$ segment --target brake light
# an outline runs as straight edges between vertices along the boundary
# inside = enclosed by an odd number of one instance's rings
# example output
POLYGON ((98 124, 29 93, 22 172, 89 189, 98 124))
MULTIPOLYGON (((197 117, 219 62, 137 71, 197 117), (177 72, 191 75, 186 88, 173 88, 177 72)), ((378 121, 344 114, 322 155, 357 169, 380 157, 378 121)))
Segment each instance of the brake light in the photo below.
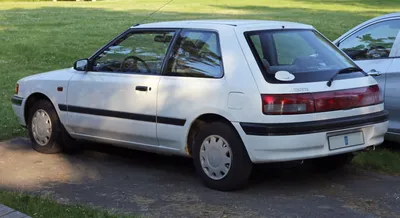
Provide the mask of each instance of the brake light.
POLYGON ((269 115, 299 114, 318 112, 324 112, 338 110, 343 110, 352 108, 361 107, 378 104, 383 102, 383 97, 378 85, 374 85, 374 86, 352 89, 324 92, 305 94, 289 94, 267 95, 262 95, 263 113, 269 115))
POLYGON ((360 88, 347 90, 340 90, 332 92, 320 93, 313 94, 315 101, 316 108, 316 112, 320 112, 338 110, 360 107, 377 104, 383 102, 383 97, 382 99, 378 84, 374 86, 360 88))
POLYGON ((263 110, 265 114, 277 115, 282 114, 294 114, 309 113, 314 112, 314 102, 311 94, 307 94, 289 95, 284 94, 280 95, 262 95, 263 101, 263 110))

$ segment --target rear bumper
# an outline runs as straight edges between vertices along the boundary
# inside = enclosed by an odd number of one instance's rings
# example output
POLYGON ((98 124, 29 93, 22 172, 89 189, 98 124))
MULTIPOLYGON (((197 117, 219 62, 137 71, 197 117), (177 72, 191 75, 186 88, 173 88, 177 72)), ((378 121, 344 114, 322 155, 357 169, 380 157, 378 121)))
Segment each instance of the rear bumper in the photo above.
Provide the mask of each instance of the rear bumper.
POLYGON ((363 115, 348 117, 332 119, 320 121, 303 122, 295 123, 273 123, 269 124, 249 123, 239 123, 244 132, 248 135, 272 136, 277 135, 291 135, 306 134, 322 132, 338 130, 342 129, 368 125, 388 121, 389 115, 388 111, 384 110, 379 112, 363 115))
POLYGON ((388 129, 388 111, 382 111, 382 112, 365 115, 323 121, 300 123, 283 124, 259 124, 245 125, 235 122, 233 124, 239 133, 244 143, 250 157, 253 163, 278 162, 283 161, 302 160, 358 151, 368 147, 381 144, 388 129), (359 145, 332 150, 330 149, 328 139, 329 136, 348 133, 354 131, 362 131, 364 138, 364 143, 359 145))

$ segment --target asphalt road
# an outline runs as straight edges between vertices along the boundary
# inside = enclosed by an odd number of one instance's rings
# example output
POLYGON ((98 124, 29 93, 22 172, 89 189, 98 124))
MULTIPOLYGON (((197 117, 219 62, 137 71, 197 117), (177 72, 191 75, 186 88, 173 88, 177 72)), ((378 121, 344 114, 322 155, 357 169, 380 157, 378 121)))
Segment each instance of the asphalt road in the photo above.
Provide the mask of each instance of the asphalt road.
POLYGON ((334 173, 326 174, 314 174, 304 164, 299 166, 295 165, 271 164, 255 167, 248 189, 235 192, 219 192, 205 188, 197 178, 191 160, 185 158, 164 156, 95 144, 87 145, 88 149, 77 155, 48 155, 40 154, 32 150, 28 141, 22 138, 0 143, 0 189, 19 190, 42 195, 50 195, 58 201, 66 203, 82 203, 115 211, 154 217, 364 217, 400 217, 400 177, 396 177, 364 171, 350 167, 334 173))

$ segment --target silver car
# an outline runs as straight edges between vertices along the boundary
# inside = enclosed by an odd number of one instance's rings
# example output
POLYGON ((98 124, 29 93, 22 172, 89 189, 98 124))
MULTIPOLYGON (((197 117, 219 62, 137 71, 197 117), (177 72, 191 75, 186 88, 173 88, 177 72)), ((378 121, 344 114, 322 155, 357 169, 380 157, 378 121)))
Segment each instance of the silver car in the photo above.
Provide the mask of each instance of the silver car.
POLYGON ((344 34, 334 41, 335 44, 356 62, 356 64, 369 74, 375 77, 379 84, 384 95, 385 107, 389 112, 389 130, 386 136, 386 140, 400 143, 400 31, 400 13, 393 13, 374 18, 363 23, 355 27, 344 34))

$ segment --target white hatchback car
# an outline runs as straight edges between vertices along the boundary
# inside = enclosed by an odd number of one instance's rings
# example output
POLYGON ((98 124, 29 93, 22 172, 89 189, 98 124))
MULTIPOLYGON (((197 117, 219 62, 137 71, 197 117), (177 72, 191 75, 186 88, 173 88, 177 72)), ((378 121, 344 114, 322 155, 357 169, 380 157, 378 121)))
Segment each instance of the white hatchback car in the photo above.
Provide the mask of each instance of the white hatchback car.
POLYGON ((76 61, 74 67, 26 77, 18 81, 12 101, 14 110, 21 125, 26 126, 34 149, 43 153, 53 153, 73 150, 80 146, 75 139, 98 141, 131 148, 166 154, 174 154, 192 157, 199 175, 207 187, 219 190, 232 190, 246 186, 253 163, 260 163, 310 159, 314 166, 324 169, 329 169, 341 166, 352 158, 352 153, 382 143, 388 127, 388 113, 384 109, 382 94, 376 81, 364 72, 347 56, 321 34, 311 26, 298 23, 250 20, 200 20, 167 22, 135 25, 112 40, 88 58, 76 61))

